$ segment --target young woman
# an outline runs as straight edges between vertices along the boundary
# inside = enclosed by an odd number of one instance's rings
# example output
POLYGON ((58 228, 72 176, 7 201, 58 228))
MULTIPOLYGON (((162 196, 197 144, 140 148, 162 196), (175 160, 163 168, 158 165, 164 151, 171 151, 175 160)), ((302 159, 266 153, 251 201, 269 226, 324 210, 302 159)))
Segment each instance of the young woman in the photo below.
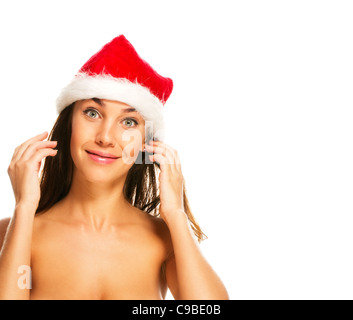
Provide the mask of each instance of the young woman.
POLYGON ((8 170, 16 201, 13 217, 0 221, 0 299, 164 299, 168 287, 175 299, 228 299, 228 294, 222 282, 203 256, 197 244, 205 237, 189 209, 178 152, 158 138, 164 135, 157 131, 163 126, 159 102, 165 103, 171 92, 170 79, 161 77, 139 56, 124 36, 119 36, 104 47, 86 63, 72 83, 64 90, 58 100, 59 115, 50 135, 46 132, 33 137, 16 148, 8 170), (38 176, 43 158, 45 162, 39 182, 38 176), (151 120, 155 126, 152 130, 148 125, 151 120))

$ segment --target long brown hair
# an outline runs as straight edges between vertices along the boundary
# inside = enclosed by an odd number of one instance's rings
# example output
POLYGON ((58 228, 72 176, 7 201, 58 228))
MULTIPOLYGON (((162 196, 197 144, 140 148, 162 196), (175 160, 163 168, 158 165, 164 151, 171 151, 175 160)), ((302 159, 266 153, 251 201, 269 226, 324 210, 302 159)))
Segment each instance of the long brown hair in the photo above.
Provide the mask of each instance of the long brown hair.
MULTIPOLYGON (((57 141, 58 154, 54 157, 47 157, 42 170, 40 186, 41 190, 41 196, 36 214, 45 212, 55 204, 66 196, 70 190, 73 177, 73 170, 74 166, 70 151, 70 146, 73 109, 74 109, 74 103, 64 109, 59 115, 47 139, 57 141)), ((127 175, 123 190, 124 195, 127 201, 132 205, 153 216, 158 217, 160 200, 158 182, 160 167, 158 163, 145 163, 145 152, 140 152, 138 156, 143 160, 133 164, 127 175)), ((183 193, 184 210, 187 216, 193 231, 199 242, 207 238, 196 221, 191 211, 186 192, 184 180, 183 193)))

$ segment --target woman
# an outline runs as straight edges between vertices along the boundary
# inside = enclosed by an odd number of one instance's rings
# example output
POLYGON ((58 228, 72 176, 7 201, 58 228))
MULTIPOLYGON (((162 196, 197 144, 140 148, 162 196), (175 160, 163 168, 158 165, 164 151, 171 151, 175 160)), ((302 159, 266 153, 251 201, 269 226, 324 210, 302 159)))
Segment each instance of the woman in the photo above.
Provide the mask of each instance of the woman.
POLYGON ((124 36, 119 36, 106 45, 84 65, 74 79, 62 92, 57 101, 58 118, 49 137, 46 132, 30 139, 16 148, 8 170, 15 196, 16 204, 13 217, 0 221, 0 299, 164 299, 168 286, 175 299, 228 299, 227 291, 219 278, 202 255, 198 246, 204 235, 189 210, 178 153, 163 142, 163 106, 172 91, 172 80, 159 75, 140 57, 124 36), (42 159, 46 159, 39 184, 38 178, 42 159))

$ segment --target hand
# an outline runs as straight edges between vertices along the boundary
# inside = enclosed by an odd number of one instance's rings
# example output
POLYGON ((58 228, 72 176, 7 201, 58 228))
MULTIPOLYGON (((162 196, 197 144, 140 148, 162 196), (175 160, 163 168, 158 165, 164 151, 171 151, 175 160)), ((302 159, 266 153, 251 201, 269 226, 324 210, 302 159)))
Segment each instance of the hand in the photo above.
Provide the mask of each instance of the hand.
POLYGON ((40 198, 40 189, 39 172, 42 160, 48 156, 54 156, 57 154, 57 150, 52 149, 57 145, 57 141, 43 141, 48 135, 47 131, 26 141, 15 149, 11 162, 8 168, 8 174, 9 174, 16 201, 16 206, 20 203, 24 203, 31 208, 36 209, 38 206, 40 198))
POLYGON ((184 212, 183 194, 184 178, 182 174, 180 160, 177 151, 168 145, 159 141, 150 141, 150 145, 146 144, 145 147, 146 151, 155 154, 149 155, 149 160, 158 162, 160 166, 159 182, 160 198, 160 217, 167 222, 168 218, 177 212, 184 212))

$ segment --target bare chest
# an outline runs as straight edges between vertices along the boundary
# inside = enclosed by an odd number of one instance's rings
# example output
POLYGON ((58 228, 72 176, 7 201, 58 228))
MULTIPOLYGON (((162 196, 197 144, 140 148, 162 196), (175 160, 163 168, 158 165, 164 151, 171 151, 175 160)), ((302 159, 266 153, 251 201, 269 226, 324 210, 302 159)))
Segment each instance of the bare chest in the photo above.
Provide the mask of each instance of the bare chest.
POLYGON ((161 268, 166 254, 166 250, 162 240, 157 237, 143 233, 139 235, 126 232, 120 234, 108 235, 97 234, 93 235, 83 233, 75 234, 66 231, 62 233, 58 232, 38 234, 34 234, 32 249, 32 282, 31 299, 161 299, 161 290, 164 285, 161 275, 161 268))

